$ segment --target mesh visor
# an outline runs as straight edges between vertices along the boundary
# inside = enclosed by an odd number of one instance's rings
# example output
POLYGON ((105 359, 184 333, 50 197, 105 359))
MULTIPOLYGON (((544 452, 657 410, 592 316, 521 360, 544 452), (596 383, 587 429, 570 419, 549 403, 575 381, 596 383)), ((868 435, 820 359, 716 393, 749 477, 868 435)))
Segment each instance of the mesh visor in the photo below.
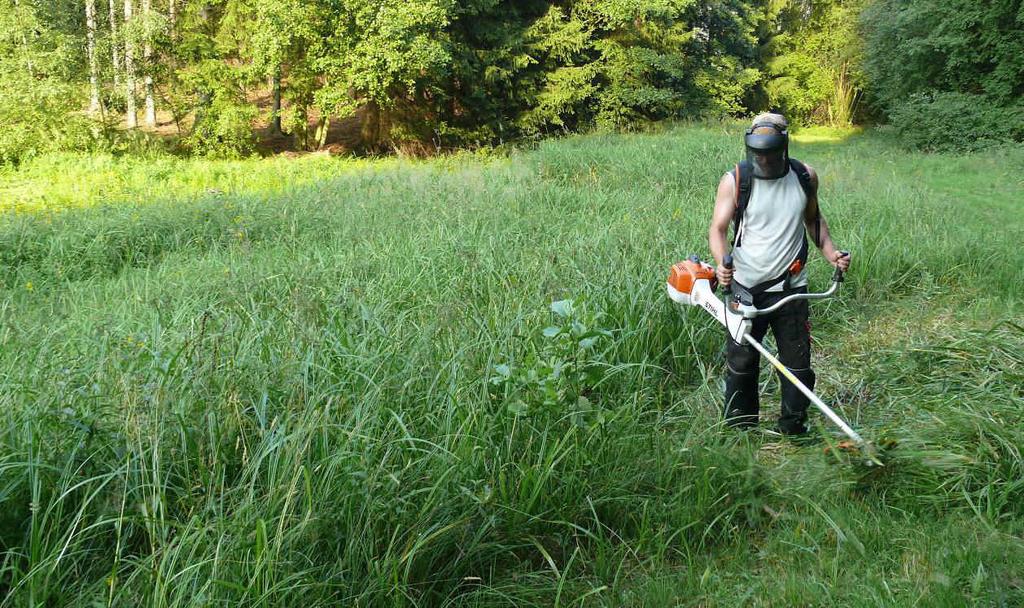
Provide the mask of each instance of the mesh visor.
POLYGON ((785 175, 788 168, 788 139, 787 135, 779 133, 769 134, 746 134, 745 140, 747 159, 753 167, 753 176, 765 179, 775 179, 785 175))

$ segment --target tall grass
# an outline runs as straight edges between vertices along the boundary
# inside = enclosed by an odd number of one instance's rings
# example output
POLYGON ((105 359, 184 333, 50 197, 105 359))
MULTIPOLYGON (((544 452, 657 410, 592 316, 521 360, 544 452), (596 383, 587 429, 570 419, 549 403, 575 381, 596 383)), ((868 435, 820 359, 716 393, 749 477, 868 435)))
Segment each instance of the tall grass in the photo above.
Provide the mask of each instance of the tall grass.
MULTIPOLYGON (((1020 151, 964 158, 905 155, 874 135, 795 147, 824 177, 823 207, 839 242, 856 253, 842 297, 814 308, 816 361, 822 393, 871 437, 895 439, 889 466, 875 472, 839 463, 818 448, 794 448, 758 434, 736 435, 718 423, 721 333, 709 318, 668 305, 662 286, 668 263, 704 249, 713 185, 736 156, 738 133, 726 127, 679 127, 659 135, 571 137, 504 160, 367 165, 321 158, 313 169, 255 161, 233 164, 236 186, 219 187, 214 166, 125 164, 122 168, 194 188, 147 197, 146 179, 107 195, 83 188, 50 209, 9 211, 0 230, 3 267, 0 307, 0 605, 196 606, 201 605, 545 606, 582 605, 1008 605, 1021 601, 1021 403, 1020 251, 983 245, 1020 241, 1023 219, 1000 206, 1022 192, 1020 151), (1004 174, 1000 203, 982 195, 994 175, 1004 174)), ((49 192, 69 192, 83 160, 64 158, 42 173, 3 176, 45 202, 49 192)), ((811 280, 820 286, 830 270, 817 258, 811 280)), ((775 381, 765 374, 769 418, 775 381)), ((99 160, 112 176, 122 161, 99 160)))
POLYGON ((851 127, 857 103, 862 93, 852 82, 849 72, 849 64, 844 62, 839 68, 834 77, 832 88, 827 101, 826 118, 829 125, 835 127, 851 127))

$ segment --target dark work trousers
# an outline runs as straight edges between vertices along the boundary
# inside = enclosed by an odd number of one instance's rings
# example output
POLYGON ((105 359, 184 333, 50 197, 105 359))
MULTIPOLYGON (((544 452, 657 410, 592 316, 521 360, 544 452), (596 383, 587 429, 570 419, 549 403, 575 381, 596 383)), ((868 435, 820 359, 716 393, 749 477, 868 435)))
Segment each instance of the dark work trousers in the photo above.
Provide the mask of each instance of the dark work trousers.
MULTIPOLYGON (((770 325, 778 348, 777 359, 810 389, 814 388, 815 376, 810 367, 810 343, 809 310, 807 299, 787 304, 771 314, 752 319, 751 336, 761 343, 770 325)), ((758 379, 759 373, 760 353, 748 344, 739 345, 729 336, 727 340, 727 372, 725 394, 725 418, 728 425, 748 428, 757 424, 759 413, 758 379)), ((806 432, 807 410, 810 400, 779 373, 781 388, 781 413, 778 424, 779 431, 785 434, 801 434, 806 432)), ((754 297, 754 305, 758 308, 767 308, 791 293, 806 293, 806 286, 785 292, 762 293, 754 297)))

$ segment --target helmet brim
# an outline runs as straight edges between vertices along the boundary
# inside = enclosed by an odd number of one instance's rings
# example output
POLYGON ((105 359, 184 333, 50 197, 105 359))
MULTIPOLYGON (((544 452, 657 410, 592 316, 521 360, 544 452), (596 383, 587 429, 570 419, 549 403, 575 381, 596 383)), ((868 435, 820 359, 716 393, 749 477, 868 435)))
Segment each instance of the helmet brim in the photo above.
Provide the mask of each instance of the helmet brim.
POLYGON ((745 137, 745 144, 748 149, 759 151, 773 151, 785 149, 788 137, 784 134, 747 134, 745 137))

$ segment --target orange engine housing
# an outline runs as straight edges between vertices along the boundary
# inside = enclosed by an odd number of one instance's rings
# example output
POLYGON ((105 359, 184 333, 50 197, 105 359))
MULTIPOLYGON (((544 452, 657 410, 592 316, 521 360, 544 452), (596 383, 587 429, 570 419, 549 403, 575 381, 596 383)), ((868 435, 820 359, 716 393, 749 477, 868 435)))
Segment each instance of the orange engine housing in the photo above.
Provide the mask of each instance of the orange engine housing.
POLYGON ((696 281, 703 279, 708 279, 713 292, 717 286, 717 280, 714 268, 704 263, 691 260, 685 260, 672 265, 668 280, 668 284, 681 293, 690 294, 696 281))

